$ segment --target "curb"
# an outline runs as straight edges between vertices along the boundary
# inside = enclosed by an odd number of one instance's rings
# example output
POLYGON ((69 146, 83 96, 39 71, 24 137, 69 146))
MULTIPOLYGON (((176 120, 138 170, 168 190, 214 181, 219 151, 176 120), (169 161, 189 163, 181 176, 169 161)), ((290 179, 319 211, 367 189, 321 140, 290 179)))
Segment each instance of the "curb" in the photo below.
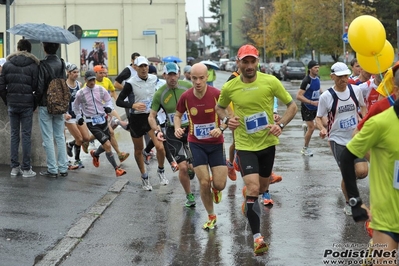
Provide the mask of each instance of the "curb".
POLYGON ((112 203, 120 193, 125 186, 129 183, 128 179, 118 179, 108 190, 106 194, 100 199, 90 208, 88 212, 83 215, 72 227, 67 233, 65 237, 58 242, 55 247, 54 247, 44 255, 42 259, 33 265, 42 266, 55 266, 60 265, 77 246, 85 235, 95 222, 104 212, 112 203))

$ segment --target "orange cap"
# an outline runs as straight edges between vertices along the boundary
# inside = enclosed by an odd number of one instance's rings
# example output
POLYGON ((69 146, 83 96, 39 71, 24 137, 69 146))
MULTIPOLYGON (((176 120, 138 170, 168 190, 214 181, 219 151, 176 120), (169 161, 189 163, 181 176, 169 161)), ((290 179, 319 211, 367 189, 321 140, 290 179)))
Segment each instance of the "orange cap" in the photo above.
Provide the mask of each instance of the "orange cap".
POLYGON ((105 68, 101 65, 98 65, 94 66, 93 70, 96 72, 99 72, 103 70, 105 68))
POLYGON ((237 57, 240 61, 241 60, 245 57, 247 56, 251 56, 257 58, 259 58, 259 53, 256 47, 255 47, 252 45, 249 44, 241 46, 239 50, 238 49, 237 57))

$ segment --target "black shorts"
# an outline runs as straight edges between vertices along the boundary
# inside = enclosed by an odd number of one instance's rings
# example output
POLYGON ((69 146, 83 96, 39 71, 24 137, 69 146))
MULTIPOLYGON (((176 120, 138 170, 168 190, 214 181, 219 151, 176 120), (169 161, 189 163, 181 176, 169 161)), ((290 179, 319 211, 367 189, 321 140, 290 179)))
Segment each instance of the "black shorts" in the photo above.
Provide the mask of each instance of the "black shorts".
MULTIPOLYGON (((185 150, 183 146, 187 144, 187 133, 183 134, 183 137, 179 139, 174 135, 174 131, 175 131, 174 127, 166 127, 165 134, 165 138, 169 149, 172 155, 175 159, 177 163, 179 163, 188 160, 187 155, 185 150)), ((186 129, 186 133, 187 131, 189 129, 186 129)))
POLYGON ((193 165, 194 167, 202 165, 209 165, 209 167, 221 166, 226 165, 226 159, 224 147, 224 143, 216 144, 208 144, 189 142, 189 146, 193 156, 193 165))
POLYGON ((98 124, 94 125, 90 122, 88 122, 86 123, 88 128, 95 138, 102 144, 103 144, 107 141, 110 140, 110 134, 108 124, 108 122, 106 122, 102 124, 98 124))
POLYGON ((316 118, 317 110, 309 110, 302 102, 301 106, 301 110, 302 120, 305 121, 312 121, 316 118))
POLYGON ((129 126, 131 137, 135 138, 139 138, 146 134, 147 132, 151 130, 151 128, 149 124, 148 119, 149 114, 130 114, 129 117, 129 126))
POLYGON ((274 163, 275 153, 275 146, 272 146, 265 149, 258 151, 247 151, 237 150, 236 156, 236 160, 241 170, 241 174, 243 177, 247 175, 256 173, 265 178, 269 177, 271 175, 274 163))

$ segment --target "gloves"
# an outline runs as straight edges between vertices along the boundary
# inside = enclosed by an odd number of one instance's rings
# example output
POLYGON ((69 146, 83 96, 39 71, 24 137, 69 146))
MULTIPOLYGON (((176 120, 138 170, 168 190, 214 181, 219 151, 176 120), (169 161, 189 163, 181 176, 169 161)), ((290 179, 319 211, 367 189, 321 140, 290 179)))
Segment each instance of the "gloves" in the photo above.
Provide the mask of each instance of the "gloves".
POLYGON ((112 112, 112 108, 108 107, 104 107, 105 114, 106 113, 108 114, 112 112))
POLYGON ((79 126, 83 125, 84 121, 84 118, 82 117, 78 119, 78 125, 81 125, 79 126))
POLYGON ((356 207, 352 207, 352 216, 355 222, 364 221, 368 220, 369 218, 367 212, 364 208, 362 208, 359 206, 354 206, 356 207))

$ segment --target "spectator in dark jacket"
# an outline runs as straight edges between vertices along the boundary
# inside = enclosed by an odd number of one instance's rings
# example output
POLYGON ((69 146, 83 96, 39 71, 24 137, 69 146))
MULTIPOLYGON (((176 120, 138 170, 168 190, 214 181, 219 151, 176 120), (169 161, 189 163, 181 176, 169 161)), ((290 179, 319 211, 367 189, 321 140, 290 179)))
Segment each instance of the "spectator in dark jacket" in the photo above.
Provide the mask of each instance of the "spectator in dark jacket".
POLYGON ((61 45, 57 43, 49 43, 43 42, 43 48, 46 56, 40 63, 39 70, 38 91, 36 92, 39 109, 39 122, 42 134, 43 144, 46 152, 47 160, 47 170, 40 172, 40 175, 51 177, 57 177, 59 173, 62 176, 68 176, 68 163, 64 132, 64 115, 62 114, 56 115, 48 113, 47 106, 47 90, 53 74, 53 78, 61 78, 66 79, 66 74, 64 61, 55 54, 61 45), (57 146, 57 155, 56 157, 54 142, 57 146), (53 73, 50 73, 46 70, 51 68, 53 73))
POLYGON ((38 70, 39 60, 31 53, 31 43, 25 39, 21 39, 17 45, 17 52, 8 56, 6 62, 3 66, 2 72, 0 76, 0 92, 4 102, 8 107, 8 113, 10 121, 11 133, 11 175, 15 176, 21 174, 25 177, 32 177, 37 175, 31 168, 31 137, 33 113, 35 106, 34 92, 37 90, 38 80, 38 70), (22 137, 22 164, 19 163, 18 153, 20 141, 20 132, 22 137))

